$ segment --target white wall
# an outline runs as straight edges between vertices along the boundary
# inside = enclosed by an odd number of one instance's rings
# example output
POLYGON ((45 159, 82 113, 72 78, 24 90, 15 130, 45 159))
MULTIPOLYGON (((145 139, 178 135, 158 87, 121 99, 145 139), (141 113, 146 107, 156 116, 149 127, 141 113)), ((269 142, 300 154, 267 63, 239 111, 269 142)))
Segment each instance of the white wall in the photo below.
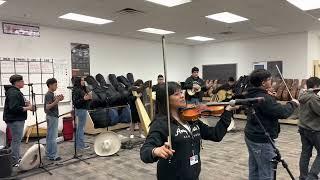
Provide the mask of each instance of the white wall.
POLYGON ((320 60, 320 42, 319 35, 320 33, 315 31, 310 31, 312 32, 308 32, 308 58, 307 56, 308 64, 308 73, 311 75, 313 75, 313 61, 316 60, 320 60))
POLYGON ((237 63, 237 76, 248 74, 252 71, 252 63, 262 61, 274 61, 283 60, 283 73, 285 78, 306 78, 310 76, 307 70, 307 45, 308 37, 307 33, 295 33, 286 35, 265 37, 265 38, 242 40, 202 45, 194 47, 193 54, 193 65, 200 66, 208 64, 220 64, 237 63))
MULTIPOLYGON (((43 27, 41 25, 41 37, 39 38, 0 34, 0 57, 44 58, 65 59, 71 63, 70 43, 86 43, 90 45, 91 74, 95 75, 101 73, 106 76, 111 73, 118 75, 125 75, 129 72, 133 72, 135 79, 140 78, 144 80, 155 80, 158 74, 163 74, 162 53, 161 44, 158 42, 145 41, 141 40, 124 38, 99 34, 76 31, 43 27)), ((168 44, 167 48, 168 74, 169 80, 182 81, 189 75, 191 60, 191 53, 192 47, 180 45, 168 44)), ((70 105, 64 105, 60 107, 60 114, 71 109, 70 105)), ((4 130, 5 124, 2 120, 2 109, 0 109, 0 130, 4 130)), ((42 108, 39 108, 39 119, 44 121, 44 114, 42 108)), ((26 124, 34 124, 34 116, 29 116, 26 124)))

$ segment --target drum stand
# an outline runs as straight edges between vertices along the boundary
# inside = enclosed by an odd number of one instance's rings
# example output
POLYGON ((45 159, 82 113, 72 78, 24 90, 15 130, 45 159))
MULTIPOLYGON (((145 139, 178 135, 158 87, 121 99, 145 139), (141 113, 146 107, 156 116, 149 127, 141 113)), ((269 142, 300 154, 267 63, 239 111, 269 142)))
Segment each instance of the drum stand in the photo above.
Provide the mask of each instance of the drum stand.
POLYGON ((256 114, 255 110, 253 106, 253 104, 252 103, 249 107, 249 113, 252 114, 258 123, 260 127, 264 132, 264 133, 267 138, 269 143, 270 143, 274 150, 276 154, 276 155, 271 161, 273 164, 273 168, 274 176, 273 180, 276 180, 277 173, 277 169, 278 163, 282 162, 281 163, 284 168, 285 168, 291 179, 291 180, 295 180, 295 179, 290 170, 287 163, 286 162, 282 157, 279 150, 276 146, 273 140, 270 136, 270 135, 266 130, 265 128, 256 114))
POLYGON ((37 136, 38 150, 40 163, 38 168, 43 170, 49 174, 49 175, 53 175, 52 174, 49 170, 45 168, 43 164, 42 159, 40 144, 39 126, 37 115, 37 110, 36 106, 37 108, 36 102, 35 95, 32 84, 30 84, 31 88, 31 92, 32 98, 31 100, 32 104, 35 108, 33 112, 33 115, 35 115, 36 123, 37 136))

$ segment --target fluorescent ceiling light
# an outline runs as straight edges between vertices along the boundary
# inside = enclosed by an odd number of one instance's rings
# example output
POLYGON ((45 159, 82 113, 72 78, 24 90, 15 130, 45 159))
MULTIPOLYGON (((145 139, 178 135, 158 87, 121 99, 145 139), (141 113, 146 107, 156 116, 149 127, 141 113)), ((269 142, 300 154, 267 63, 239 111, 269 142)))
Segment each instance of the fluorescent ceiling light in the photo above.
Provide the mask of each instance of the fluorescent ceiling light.
POLYGON ((113 22, 113 21, 105 19, 89 16, 73 13, 68 13, 66 14, 59 17, 59 18, 71 20, 83 22, 95 24, 99 24, 100 25, 109 23, 113 22))
POLYGON ((320 0, 287 0, 288 2, 301 9, 302 10, 309 10, 316 9, 320 8, 320 0))
POLYGON ((172 31, 162 30, 163 29, 150 28, 143 28, 145 29, 141 29, 137 31, 143 32, 157 34, 162 35, 176 33, 172 31))
POLYGON ((2 0, 0 0, 0 5, 4 4, 6 1, 2 0))
POLYGON ((228 23, 233 23, 243 21, 249 20, 248 19, 231 13, 227 12, 223 12, 223 13, 214 14, 206 16, 207 18, 223 22, 228 23))
POLYGON ((214 40, 216 39, 201 36, 192 36, 194 37, 190 37, 186 38, 186 39, 198 41, 209 41, 214 40))
POLYGON ((192 2, 192 0, 145 0, 151 2, 165 6, 170 7, 176 6, 187 3, 192 2))

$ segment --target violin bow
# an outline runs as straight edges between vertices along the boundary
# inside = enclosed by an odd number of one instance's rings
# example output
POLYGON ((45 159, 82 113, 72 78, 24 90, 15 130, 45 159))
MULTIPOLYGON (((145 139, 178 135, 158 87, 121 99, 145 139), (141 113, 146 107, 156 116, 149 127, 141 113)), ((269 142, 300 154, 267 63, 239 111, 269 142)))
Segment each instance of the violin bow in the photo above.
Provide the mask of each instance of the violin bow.
POLYGON ((283 82, 284 83, 287 90, 292 100, 293 99, 294 99, 287 85, 281 72, 280 71, 279 67, 278 66, 277 64, 276 67, 280 75, 283 82))
POLYGON ((165 49, 165 36, 162 36, 162 53, 163 57, 164 73, 165 79, 166 95, 167 112, 168 134, 168 143, 170 147, 171 148, 172 148, 172 144, 171 129, 170 111, 169 102, 169 97, 168 86, 167 69, 167 65, 165 49))

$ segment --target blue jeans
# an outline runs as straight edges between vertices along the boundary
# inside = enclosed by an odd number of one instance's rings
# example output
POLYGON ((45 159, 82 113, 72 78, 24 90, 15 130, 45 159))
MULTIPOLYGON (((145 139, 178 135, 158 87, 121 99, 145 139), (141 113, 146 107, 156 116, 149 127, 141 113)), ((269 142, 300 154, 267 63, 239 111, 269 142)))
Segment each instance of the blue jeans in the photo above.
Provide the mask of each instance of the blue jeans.
POLYGON ((78 119, 76 135, 76 148, 81 149, 85 148, 84 137, 84 128, 86 123, 87 115, 87 110, 85 109, 75 109, 75 114, 78 119))
POLYGON ((57 144, 56 140, 58 136, 58 122, 59 118, 58 117, 48 116, 47 114, 46 118, 47 122, 47 128, 46 145, 47 157, 51 159, 55 159, 57 156, 57 144))
POLYGON ((300 157, 299 165, 300 169, 300 180, 318 180, 318 176, 320 172, 320 132, 318 132, 306 129, 299 127, 299 132, 301 137, 302 149, 300 157), (309 172, 309 167, 310 159, 312 156, 312 151, 314 147, 317 151, 317 155, 311 167, 311 168, 309 172))
POLYGON ((272 160, 276 155, 272 146, 270 143, 257 143, 253 142, 246 138, 245 137, 245 142, 246 142, 249 154, 249 180, 273 180, 273 173, 274 175, 273 169, 273 165, 272 160))
POLYGON ((131 112, 129 107, 125 107, 121 109, 121 113, 119 116, 118 109, 109 109, 108 113, 108 117, 109 116, 111 121, 110 122, 110 126, 112 126, 118 123, 127 123, 131 122, 131 112))
POLYGON ((189 104, 199 104, 200 100, 197 98, 192 98, 186 102, 189 104))
POLYGON ((12 152, 12 156, 13 162, 14 164, 18 163, 18 162, 20 158, 20 148, 21 142, 23 135, 25 121, 15 121, 13 122, 8 122, 7 125, 10 128, 12 136, 11 146, 12 152))

